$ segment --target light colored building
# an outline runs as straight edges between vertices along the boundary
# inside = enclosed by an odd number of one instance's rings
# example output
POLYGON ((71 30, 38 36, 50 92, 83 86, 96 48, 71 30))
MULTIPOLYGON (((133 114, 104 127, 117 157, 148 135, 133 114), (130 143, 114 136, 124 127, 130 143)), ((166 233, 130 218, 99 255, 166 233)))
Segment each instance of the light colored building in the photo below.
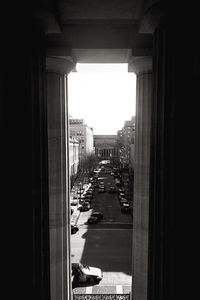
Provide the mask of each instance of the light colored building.
POLYGON ((70 118, 69 121, 70 138, 74 138, 78 141, 79 147, 79 161, 88 155, 94 152, 94 140, 93 129, 86 124, 83 119, 76 119, 70 118))
POLYGON ((79 145, 78 141, 74 138, 70 137, 69 142, 69 174, 71 179, 71 176, 75 176, 77 173, 79 161, 79 145))
POLYGON ((123 144, 126 145, 134 144, 135 136, 135 116, 132 116, 131 120, 126 120, 122 129, 120 130, 118 130, 117 135, 118 141, 123 144))
POLYGON ((117 136, 115 135, 94 135, 95 154, 95 155, 99 157, 99 159, 105 160, 110 159, 112 163, 113 162, 118 162, 119 159, 117 141, 117 136))

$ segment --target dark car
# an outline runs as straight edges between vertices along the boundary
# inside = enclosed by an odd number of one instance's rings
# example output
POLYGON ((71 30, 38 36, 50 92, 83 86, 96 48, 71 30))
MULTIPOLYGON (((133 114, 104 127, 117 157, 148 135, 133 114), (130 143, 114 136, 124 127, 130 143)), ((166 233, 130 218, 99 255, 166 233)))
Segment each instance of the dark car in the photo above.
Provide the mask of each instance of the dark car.
POLYGON ((86 211, 90 210, 90 206, 89 202, 83 202, 80 207, 80 211, 86 211))
POLYGON ((100 186, 98 190, 98 194, 99 193, 105 192, 105 187, 104 186, 100 186))
POLYGON ((90 267, 90 266, 79 263, 72 263, 72 276, 74 276, 76 281, 76 282, 94 284, 94 283, 98 283, 102 280, 103 276, 103 273, 101 269, 94 267, 90 267))
POLYGON ((94 189, 90 188, 84 193, 84 195, 88 195, 91 196, 92 199, 93 195, 93 190, 94 189))
POLYGON ((99 222, 99 219, 98 218, 94 216, 90 216, 87 221, 88 224, 94 224, 99 222))
POLYGON ((118 188, 118 194, 126 192, 124 190, 124 189, 118 188))
POLYGON ((87 201, 87 202, 91 203, 92 199, 93 198, 89 195, 84 195, 81 200, 83 201, 87 201))
POLYGON ((101 212, 93 212, 89 218, 88 217, 87 223, 89 224, 93 224, 97 223, 103 219, 103 213, 101 212))
POLYGON ((118 196, 119 200, 126 197, 125 193, 119 193, 118 196))
POLYGON ((97 220, 102 220, 103 218, 103 213, 101 212, 93 212, 91 215, 91 217, 96 217, 99 219, 97 220))
POLYGON ((79 230, 78 226, 74 225, 71 225, 71 234, 75 234, 78 230, 79 232, 79 230))
POLYGON ((114 186, 110 186, 109 189, 109 193, 115 193, 116 192, 116 188, 114 186))

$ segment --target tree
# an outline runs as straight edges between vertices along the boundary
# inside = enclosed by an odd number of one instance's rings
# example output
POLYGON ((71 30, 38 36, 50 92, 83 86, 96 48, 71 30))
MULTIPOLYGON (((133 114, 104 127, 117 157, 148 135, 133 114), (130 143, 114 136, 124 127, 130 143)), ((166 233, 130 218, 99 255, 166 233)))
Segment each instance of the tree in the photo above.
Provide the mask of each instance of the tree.
POLYGON ((98 157, 94 155, 96 154, 91 153, 93 154, 89 154, 86 156, 81 160, 81 164, 80 168, 82 172, 90 172, 97 167, 99 160, 98 162, 98 157))

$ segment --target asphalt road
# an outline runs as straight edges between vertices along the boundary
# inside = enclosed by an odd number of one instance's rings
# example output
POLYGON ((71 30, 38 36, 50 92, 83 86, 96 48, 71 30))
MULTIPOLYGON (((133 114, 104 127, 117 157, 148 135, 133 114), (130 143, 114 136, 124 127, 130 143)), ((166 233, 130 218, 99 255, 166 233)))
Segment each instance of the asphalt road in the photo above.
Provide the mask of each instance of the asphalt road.
MULTIPOLYGON (((79 262, 100 268, 103 270, 103 280, 97 285, 92 286, 84 285, 80 285, 73 288, 73 292, 78 294, 93 293, 127 293, 131 291, 132 273, 132 217, 128 214, 122 214, 118 198, 117 193, 110 193, 106 192, 102 193, 95 192, 92 203, 92 209, 87 212, 81 212, 77 225, 79 226, 79 231, 71 237, 71 254, 72 262, 79 262), (92 211, 102 211, 104 214, 104 219, 97 224, 87 225, 86 222, 92 211)), ((104 181, 106 189, 115 181, 112 176, 102 173, 98 181, 104 181)))

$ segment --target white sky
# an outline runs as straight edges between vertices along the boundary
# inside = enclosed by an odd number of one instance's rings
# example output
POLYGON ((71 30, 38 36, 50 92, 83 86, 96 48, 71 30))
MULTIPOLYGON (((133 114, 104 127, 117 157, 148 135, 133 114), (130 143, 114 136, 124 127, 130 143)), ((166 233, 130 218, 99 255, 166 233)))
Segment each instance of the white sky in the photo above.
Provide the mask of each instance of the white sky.
POLYGON ((74 118, 83 118, 87 125, 94 128, 94 134, 116 134, 118 130, 122 129, 125 120, 131 120, 131 116, 135 115, 136 76, 132 72, 128 73, 128 64, 77 64, 76 68, 77 72, 70 73, 68 77, 68 88, 69 114, 74 118))

